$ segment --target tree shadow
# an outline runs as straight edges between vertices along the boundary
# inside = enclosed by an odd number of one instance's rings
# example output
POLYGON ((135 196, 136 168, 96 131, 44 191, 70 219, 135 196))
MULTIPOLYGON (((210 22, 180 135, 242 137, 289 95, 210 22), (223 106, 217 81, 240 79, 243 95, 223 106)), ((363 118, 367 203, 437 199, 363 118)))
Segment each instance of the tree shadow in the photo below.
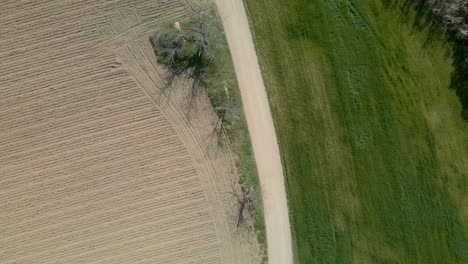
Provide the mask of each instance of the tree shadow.
POLYGON ((454 90, 460 101, 462 106, 462 110, 461 115, 463 119, 468 120, 468 42, 456 37, 456 32, 443 29, 445 26, 441 21, 433 12, 427 0, 384 0, 384 6, 387 8, 399 8, 401 11, 400 18, 401 22, 410 26, 413 32, 416 31, 425 33, 425 38, 424 47, 435 45, 440 45, 440 36, 444 36, 446 40, 445 45, 449 48, 450 54, 448 54, 452 60, 453 71, 451 75, 449 88, 454 90))

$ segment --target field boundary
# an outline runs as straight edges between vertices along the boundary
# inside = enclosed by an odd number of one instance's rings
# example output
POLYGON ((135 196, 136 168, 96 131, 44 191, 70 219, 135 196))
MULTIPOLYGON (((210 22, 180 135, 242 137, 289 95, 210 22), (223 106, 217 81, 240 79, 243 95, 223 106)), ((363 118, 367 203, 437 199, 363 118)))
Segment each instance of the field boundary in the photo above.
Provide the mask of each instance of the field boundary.
POLYGON ((253 42, 247 17, 242 1, 225 0, 216 1, 223 23, 234 64, 242 97, 245 112, 250 133, 263 196, 268 248, 268 257, 269 263, 287 264, 292 263, 291 233, 284 181, 283 170, 273 121, 253 42))

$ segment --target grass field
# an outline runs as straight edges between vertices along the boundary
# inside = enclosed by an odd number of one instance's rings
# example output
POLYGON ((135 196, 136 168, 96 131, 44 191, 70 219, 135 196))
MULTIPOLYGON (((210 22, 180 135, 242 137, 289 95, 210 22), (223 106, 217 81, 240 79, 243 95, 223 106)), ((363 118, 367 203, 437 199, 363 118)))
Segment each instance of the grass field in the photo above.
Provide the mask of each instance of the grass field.
POLYGON ((294 243, 295 263, 468 263, 468 216, 466 202, 468 171, 468 127, 460 116, 461 106, 454 92, 448 89, 452 68, 448 50, 438 32, 430 32, 424 27, 413 27, 413 11, 402 12, 401 3, 377 0, 244 0, 251 20, 256 45, 275 120, 285 169, 294 243))

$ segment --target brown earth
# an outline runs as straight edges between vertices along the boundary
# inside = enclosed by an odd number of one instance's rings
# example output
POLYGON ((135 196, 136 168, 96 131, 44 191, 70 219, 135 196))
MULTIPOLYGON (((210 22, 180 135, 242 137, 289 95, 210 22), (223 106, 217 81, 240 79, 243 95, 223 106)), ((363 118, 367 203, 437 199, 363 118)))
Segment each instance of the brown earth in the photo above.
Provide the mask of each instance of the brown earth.
POLYGON ((148 34, 165 20, 176 20, 186 17, 190 6, 179 0, 109 0, 105 1, 87 0, 3 0, 0 12, 0 263, 235 263, 239 264, 258 263, 259 250, 253 235, 245 232, 238 234, 235 230, 235 201, 231 193, 236 189, 237 176, 232 155, 226 150, 218 149, 210 136, 216 117, 204 96, 188 119, 182 82, 169 99, 160 96, 162 70, 155 64, 155 58, 148 41, 148 34))

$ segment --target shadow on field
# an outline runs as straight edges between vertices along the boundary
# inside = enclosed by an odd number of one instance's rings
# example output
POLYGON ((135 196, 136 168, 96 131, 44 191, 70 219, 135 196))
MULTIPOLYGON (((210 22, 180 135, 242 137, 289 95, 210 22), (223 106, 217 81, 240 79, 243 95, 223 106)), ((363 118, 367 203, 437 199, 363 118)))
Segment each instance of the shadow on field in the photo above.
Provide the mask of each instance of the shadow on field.
POLYGON ((451 75, 450 87, 449 88, 454 90, 459 98, 462 106, 462 110, 461 114, 464 120, 468 120, 468 42, 460 39, 456 37, 454 32, 445 31, 442 23, 432 12, 427 0, 387 0, 384 5, 388 8, 401 8, 401 17, 402 22, 413 26, 413 30, 426 33, 426 38, 425 45, 432 45, 438 40, 441 35, 444 35, 450 48, 450 56, 452 60, 452 65, 454 69, 451 75))

